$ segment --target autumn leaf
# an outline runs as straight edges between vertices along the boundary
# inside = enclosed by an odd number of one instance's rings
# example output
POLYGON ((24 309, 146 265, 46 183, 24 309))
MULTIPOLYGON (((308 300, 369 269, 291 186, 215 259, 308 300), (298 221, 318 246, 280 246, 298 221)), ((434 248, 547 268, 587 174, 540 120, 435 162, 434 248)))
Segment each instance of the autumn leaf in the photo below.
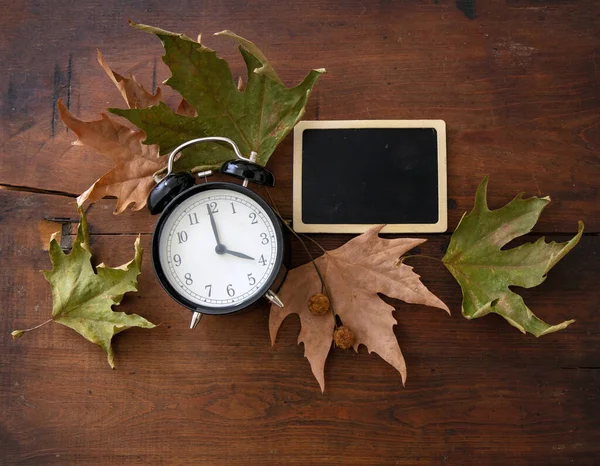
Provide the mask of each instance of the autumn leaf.
POLYGON ((58 106, 61 119, 79 138, 72 144, 92 147, 115 163, 114 168, 101 177, 89 188, 76 199, 79 207, 87 200, 94 202, 106 196, 114 196, 118 199, 114 214, 122 213, 131 203, 133 210, 141 210, 146 204, 146 200, 149 193, 156 184, 152 175, 166 166, 166 159, 158 157, 158 146, 142 144, 144 133, 139 130, 133 130, 103 113, 101 119, 87 122, 77 119, 59 99, 58 106))
MULTIPOLYGON (((118 199, 114 214, 122 213, 131 203, 133 210, 141 210, 146 204, 147 196, 155 185, 153 174, 166 167, 167 161, 159 158, 158 146, 141 144, 145 136, 142 131, 131 129, 103 113, 100 120, 85 122, 74 117, 59 99, 58 104, 59 113, 62 120, 79 138, 72 144, 91 147, 115 163, 115 167, 104 175, 78 197, 77 202, 80 207, 86 201, 93 202, 107 196, 114 196, 118 199)), ((98 62, 119 90, 129 108, 140 108, 157 104, 162 97, 162 91, 158 87, 155 94, 146 91, 131 74, 126 78, 112 70, 105 61, 103 55, 98 51, 97 58, 98 62)))
POLYGON ((490 313, 499 314, 520 331, 531 333, 537 337, 563 329, 575 321, 569 320, 556 325, 550 325, 536 317, 525 304, 521 296, 510 290, 510 286, 529 288, 536 286, 544 281, 549 270, 577 244, 583 233, 583 222, 579 222, 578 234, 566 243, 546 243, 543 237, 534 243, 527 243, 512 249, 500 250, 510 241, 531 231, 545 206, 550 202, 550 197, 522 199, 522 193, 502 208, 495 210, 488 210, 487 199, 487 176, 478 187, 473 210, 462 218, 452 237, 443 262, 461 286, 463 295, 462 312, 467 319, 482 317, 490 313))
MULTIPOLYGON (((137 277, 140 272, 143 251, 138 237, 135 242, 135 255, 133 260, 116 268, 111 268, 102 264, 98 265, 95 272, 91 264, 91 250, 87 222, 83 212, 80 208, 80 221, 76 238, 69 254, 63 252, 54 235, 51 236, 49 253, 53 266, 52 270, 43 272, 51 286, 53 302, 52 320, 73 329, 89 341, 98 345, 106 352, 110 366, 115 367, 111 340, 114 335, 132 327, 152 328, 156 326, 138 315, 112 311, 112 305, 119 305, 125 293, 131 291, 137 291, 137 277)), ((13 338, 18 338, 31 329, 12 331, 13 338)))
POLYGON ((137 81, 130 73, 128 79, 112 70, 106 62, 98 49, 97 56, 98 62, 121 93, 129 108, 143 108, 158 104, 162 99, 162 90, 157 87, 155 95, 149 92, 141 85, 137 81))
MULTIPOLYGON (((392 314, 395 308, 387 304, 379 297, 378 293, 410 303, 427 305, 449 311, 446 305, 428 290, 421 282, 410 266, 398 263, 398 258, 407 251, 426 241, 422 239, 383 239, 377 235, 384 226, 376 226, 337 249, 326 252, 314 261, 324 278, 333 309, 344 325, 354 331, 355 339, 353 347, 357 351, 360 344, 364 344, 370 352, 375 352, 400 372, 403 384, 406 379, 406 365, 393 329, 397 323, 392 314)), ((286 306, 282 308, 271 306, 269 328, 273 345, 282 322, 289 314, 298 314, 302 326, 297 343, 304 343, 305 355, 310 363, 312 371, 323 391, 325 386, 324 375, 325 362, 332 344, 335 321, 332 313, 315 315, 309 311, 308 303, 311 296, 322 292, 322 284, 311 262, 290 271, 278 295, 286 306)))
MULTIPOLYGON (((233 78, 229 65, 212 50, 188 37, 153 27, 131 23, 135 28, 157 35, 165 48, 163 59, 173 74, 165 83, 175 89, 196 112, 197 116, 181 115, 170 109, 163 101, 152 107, 141 109, 109 109, 109 111, 126 118, 147 134, 145 144, 159 144, 161 153, 168 153, 181 144, 195 138, 213 136, 227 137, 235 141, 243 154, 249 155, 252 150, 258 153, 257 163, 265 165, 276 147, 290 131, 303 114, 308 97, 317 79, 325 70, 312 70, 300 84, 290 89, 282 83, 261 51, 251 42, 225 30, 220 34, 235 39, 240 45, 239 50, 246 64, 248 76, 246 88, 241 92, 233 78)), ((175 165, 178 171, 220 166, 223 162, 232 158, 231 149, 218 143, 210 143, 187 149, 187 156, 180 158, 175 165)))
POLYGON ((177 114, 185 116, 193 117, 197 116, 197 113, 195 109, 184 99, 182 99, 176 111, 177 114))

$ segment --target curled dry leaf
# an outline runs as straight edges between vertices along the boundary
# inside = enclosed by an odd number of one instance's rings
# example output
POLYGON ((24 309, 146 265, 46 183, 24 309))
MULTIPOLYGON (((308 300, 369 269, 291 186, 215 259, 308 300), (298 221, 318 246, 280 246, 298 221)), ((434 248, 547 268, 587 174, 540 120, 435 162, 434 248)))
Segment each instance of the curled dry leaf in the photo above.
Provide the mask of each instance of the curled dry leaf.
MULTIPOLYGON (((155 184, 152 175, 166 166, 166 160, 160 159, 158 146, 141 144, 146 135, 141 131, 132 129, 103 114, 100 120, 85 122, 73 116, 59 99, 58 106, 61 119, 79 138, 73 144, 91 147, 115 163, 114 168, 104 175, 78 197, 77 202, 80 207, 86 201, 94 202, 106 196, 115 196, 117 200, 115 214, 122 213, 131 203, 133 210, 141 210, 146 204, 146 198, 155 184)), ((98 51, 98 62, 119 90, 129 108, 136 109, 155 105, 162 99, 162 92, 159 87, 154 95, 143 88, 130 73, 128 78, 113 71, 106 62, 100 51, 98 51)))
POLYGON ((146 200, 149 193, 155 185, 152 175, 166 166, 166 157, 158 158, 158 146, 141 144, 145 134, 139 130, 134 130, 103 114, 100 120, 86 122, 78 119, 59 100, 58 107, 62 121, 78 136, 78 140, 72 143, 93 148, 114 162, 114 168, 101 177, 89 188, 76 199, 79 207, 87 200, 94 202, 106 196, 113 196, 117 197, 116 214, 123 212, 129 204, 133 204, 133 210, 141 210, 146 204, 146 200))
MULTIPOLYGON (((274 81, 281 83, 282 82, 273 67, 264 54, 254 43, 240 36, 229 30, 225 30, 214 34, 217 36, 223 36, 228 37, 238 42, 239 45, 245 49, 257 59, 260 65, 253 70, 252 71, 260 75, 264 75, 274 81)), ((238 80, 238 89, 241 90, 242 86, 241 76, 238 80)))
POLYGON ((526 306, 522 297, 509 289, 510 285, 529 288, 539 285, 544 281, 549 270, 577 244, 583 234, 583 223, 579 221, 579 232, 570 241, 562 243, 545 243, 543 237, 534 243, 529 243, 507 250, 500 249, 512 240, 531 231, 545 206, 551 201, 548 197, 523 199, 521 194, 500 209, 490 210, 487 204, 487 176, 478 187, 473 210, 462 218, 451 238, 446 254, 442 260, 460 285, 463 293, 462 312, 467 319, 482 317, 490 313, 499 314, 520 331, 540 336, 564 329, 574 321, 568 320, 556 325, 550 325, 540 319, 526 306))
POLYGON ((137 81, 130 73, 128 78, 117 73, 109 67, 99 49, 97 55, 98 62, 121 93, 129 108, 143 108, 158 104, 162 99, 162 89, 158 87, 155 94, 149 92, 141 85, 137 81))
MULTIPOLYGON (((337 249, 325 253, 315 261, 325 280, 334 312, 340 317, 343 324, 351 329, 356 337, 353 346, 356 351, 361 343, 371 352, 375 352, 400 372, 404 384, 406 377, 406 364, 392 327, 397 323, 392 314, 394 308, 383 301, 378 293, 410 303, 429 305, 450 312, 446 305, 423 285, 410 265, 397 264, 399 256, 426 241, 422 239, 383 239, 377 235, 384 226, 376 226, 337 249)), ((335 323, 333 314, 315 315, 309 310, 308 303, 310 297, 322 291, 322 285, 312 263, 308 263, 290 271, 278 295, 286 307, 271 306, 269 328, 273 345, 278 331, 284 319, 291 314, 298 314, 302 326, 297 343, 304 343, 305 355, 310 363, 312 371, 323 391, 325 386, 324 373, 325 362, 332 345, 335 323)))

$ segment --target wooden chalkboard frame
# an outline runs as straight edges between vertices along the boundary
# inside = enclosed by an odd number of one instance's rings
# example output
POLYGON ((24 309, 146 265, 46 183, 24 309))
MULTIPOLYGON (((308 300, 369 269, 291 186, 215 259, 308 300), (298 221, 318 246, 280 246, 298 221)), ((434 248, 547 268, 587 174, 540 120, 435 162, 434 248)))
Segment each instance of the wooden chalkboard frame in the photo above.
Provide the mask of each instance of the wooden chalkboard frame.
POLYGON ((439 233, 447 231, 447 162, 446 139, 446 126, 444 120, 332 120, 330 121, 301 121, 294 127, 293 198, 293 226, 295 231, 302 233, 363 233, 374 225, 367 224, 307 224, 302 221, 302 172, 303 132, 308 129, 354 129, 377 128, 432 128, 436 130, 437 136, 438 158, 438 222, 429 224, 387 224, 381 233, 439 233))

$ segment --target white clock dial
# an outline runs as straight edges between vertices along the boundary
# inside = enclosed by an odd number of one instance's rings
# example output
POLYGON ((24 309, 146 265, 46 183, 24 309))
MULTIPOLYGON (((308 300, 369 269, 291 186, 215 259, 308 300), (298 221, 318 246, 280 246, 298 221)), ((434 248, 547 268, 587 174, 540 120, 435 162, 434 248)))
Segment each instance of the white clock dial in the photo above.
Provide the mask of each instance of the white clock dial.
POLYGON ((232 190, 219 188, 197 192, 181 202, 170 212, 160 231, 159 244, 159 259, 163 274, 173 290, 191 302, 207 308, 224 308, 237 306, 255 299, 258 293, 265 293, 265 285, 277 271, 279 242, 273 221, 261 205, 245 194, 232 190))

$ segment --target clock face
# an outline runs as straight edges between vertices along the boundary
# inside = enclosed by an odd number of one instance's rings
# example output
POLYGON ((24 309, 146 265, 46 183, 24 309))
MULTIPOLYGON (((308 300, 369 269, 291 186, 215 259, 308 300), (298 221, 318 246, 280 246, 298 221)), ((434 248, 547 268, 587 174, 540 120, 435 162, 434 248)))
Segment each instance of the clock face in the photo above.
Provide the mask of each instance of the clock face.
POLYGON ((276 218, 264 201, 250 191, 237 185, 225 183, 209 183, 195 186, 177 197, 165 210, 159 221, 153 240, 153 257, 157 274, 162 284, 170 295, 188 308, 202 312, 218 314, 229 313, 247 306, 265 294, 280 270, 282 258, 282 233, 276 218))

